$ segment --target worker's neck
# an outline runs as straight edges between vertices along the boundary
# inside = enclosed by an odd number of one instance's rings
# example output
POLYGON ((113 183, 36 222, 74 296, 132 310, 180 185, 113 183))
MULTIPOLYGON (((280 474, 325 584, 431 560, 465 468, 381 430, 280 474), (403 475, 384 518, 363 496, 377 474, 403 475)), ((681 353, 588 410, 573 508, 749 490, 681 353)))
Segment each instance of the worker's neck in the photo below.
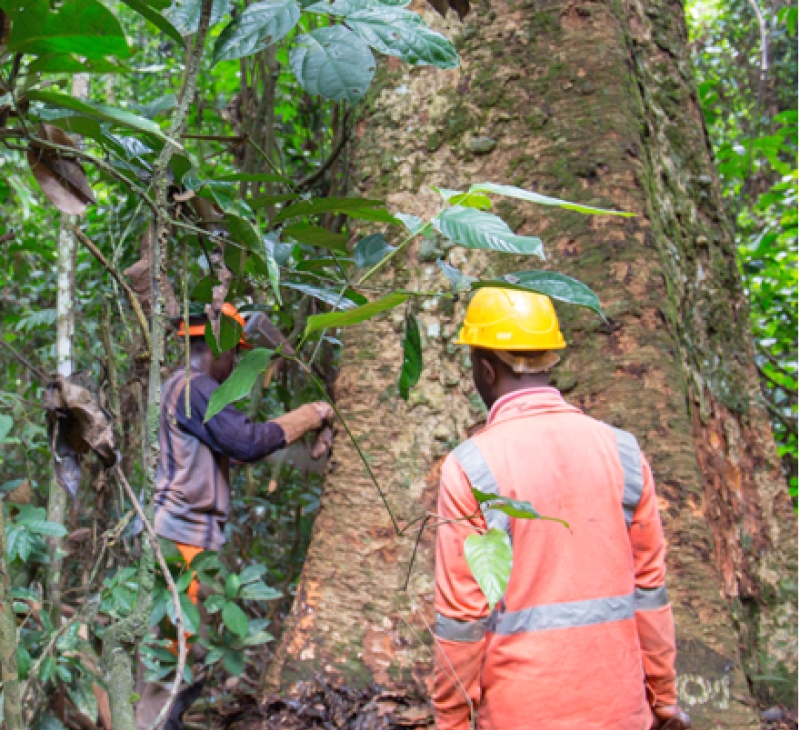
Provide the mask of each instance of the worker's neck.
POLYGON ((192 369, 207 374, 209 374, 214 361, 213 353, 209 350, 193 351, 190 360, 192 369))
POLYGON ((505 377, 498 383, 497 394, 498 399, 515 392, 535 388, 547 387, 550 385, 549 381, 549 377, 547 373, 540 373, 536 374, 523 374, 512 377, 505 377))

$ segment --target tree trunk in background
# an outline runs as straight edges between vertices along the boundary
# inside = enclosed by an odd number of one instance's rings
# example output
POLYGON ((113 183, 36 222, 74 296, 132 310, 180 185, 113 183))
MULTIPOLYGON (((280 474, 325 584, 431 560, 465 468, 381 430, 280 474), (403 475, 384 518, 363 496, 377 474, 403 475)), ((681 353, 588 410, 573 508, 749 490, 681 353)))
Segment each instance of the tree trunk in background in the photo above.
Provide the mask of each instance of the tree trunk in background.
MULTIPOLYGON (((636 212, 637 218, 590 217, 503 200, 495 205, 517 233, 541 235, 550 257, 546 266, 580 278, 599 294, 610 321, 609 327, 582 309, 558 307, 570 346, 554 380, 569 400, 593 416, 636 433, 654 469, 669 547, 669 586, 679 637, 679 695, 699 728, 746 728, 759 724, 745 676, 789 678, 796 670, 796 522, 760 396, 731 231, 725 218, 688 59, 683 8, 665 0, 537 3, 481 0, 464 25, 452 24, 464 63, 458 71, 385 67, 358 130, 355 179, 360 195, 388 198, 393 209, 431 216, 439 203, 428 185, 458 188, 480 181, 506 182, 571 200, 636 212)), ((352 448, 340 432, 323 503, 295 604, 272 675, 285 688, 315 672, 346 684, 421 685, 430 674, 430 653, 407 627, 426 633, 417 605, 432 617, 432 533, 423 543, 408 593, 401 592, 413 540, 395 540, 389 519, 352 448)), ((345 346, 335 395, 398 514, 408 520, 435 504, 440 459, 483 417, 473 392, 465 353, 452 344, 466 304, 443 301, 419 312, 425 338, 425 372, 408 405, 397 399, 395 384, 401 361, 402 312, 342 333, 345 346)), ((415 249, 382 279, 383 286, 443 287, 437 267, 415 249)), ((487 276, 530 267, 532 262, 450 249, 449 261, 469 274, 487 276)), ((760 694, 790 696, 796 684, 777 681, 753 682, 760 694)))

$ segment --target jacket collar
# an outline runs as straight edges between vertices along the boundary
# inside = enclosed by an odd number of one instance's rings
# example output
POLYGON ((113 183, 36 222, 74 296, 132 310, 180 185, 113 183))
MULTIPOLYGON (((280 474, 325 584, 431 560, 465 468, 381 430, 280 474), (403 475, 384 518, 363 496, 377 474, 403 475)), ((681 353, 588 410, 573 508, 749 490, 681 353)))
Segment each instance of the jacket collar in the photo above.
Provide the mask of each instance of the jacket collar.
POLYGON ((514 418, 561 412, 581 413, 579 409, 567 403, 556 388, 548 386, 543 386, 518 390, 508 394, 497 400, 490 411, 487 421, 487 426, 514 418))

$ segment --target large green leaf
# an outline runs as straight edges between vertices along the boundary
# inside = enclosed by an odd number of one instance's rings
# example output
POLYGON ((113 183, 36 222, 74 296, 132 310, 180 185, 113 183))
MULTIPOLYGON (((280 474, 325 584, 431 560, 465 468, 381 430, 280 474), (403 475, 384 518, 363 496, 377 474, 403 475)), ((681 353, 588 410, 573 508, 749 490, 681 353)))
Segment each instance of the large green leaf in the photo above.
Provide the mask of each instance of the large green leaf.
POLYGON ((94 74, 125 73, 130 72, 130 67, 106 58, 80 60, 71 54, 47 54, 38 56, 28 67, 28 74, 49 73, 85 73, 94 74))
POLYGON ((232 240, 240 244, 252 252, 261 254, 264 250, 264 247, 260 233, 250 221, 234 214, 229 213, 226 216, 227 227, 232 240))
POLYGON ((314 297, 340 310, 349 310, 353 309, 360 304, 364 304, 366 301, 363 296, 350 290, 346 290, 342 297, 339 291, 309 284, 294 282, 289 282, 283 281, 281 286, 293 289, 314 297))
POLYGON ((163 15, 143 0, 121 0, 127 5, 165 33, 167 35, 177 41, 181 46, 185 46, 183 38, 181 34, 170 21, 166 19, 163 15))
POLYGON ((244 586, 240 590, 239 595, 242 599, 262 601, 271 601, 282 597, 282 593, 260 581, 256 581, 252 583, 244 586))
POLYGON ((283 231, 283 235, 300 243, 326 248, 332 250, 346 254, 347 252, 347 236, 334 233, 318 226, 306 223, 297 223, 287 227, 283 231))
POLYGON ((223 30, 216 41, 213 57, 213 63, 241 58, 257 52, 281 40, 294 28, 300 17, 300 10, 296 0, 264 0, 249 6, 223 30))
POLYGON ((396 250, 396 248, 388 244, 384 235, 380 233, 376 233, 365 237, 358 242, 355 247, 353 253, 356 266, 362 269, 376 264, 382 260, 386 256, 396 250))
POLYGON ((398 57, 412 65, 432 65, 442 69, 451 69, 459 66, 459 57, 455 48, 444 36, 429 29, 418 13, 396 8, 373 6, 348 15, 345 22, 367 43, 376 50, 387 55, 398 57))
POLYGON ((375 315, 393 308, 405 302, 408 298, 408 294, 393 293, 381 299, 344 312, 333 312, 309 317, 306 324, 305 337, 315 331, 328 328, 341 327, 359 323, 369 319, 375 315))
POLYGON ((446 209, 432 221, 434 228, 447 238, 467 248, 476 249, 488 249, 506 253, 536 255, 544 258, 542 242, 539 238, 515 235, 504 221, 493 214, 470 208, 455 206, 446 209))
POLYGON ((97 723, 98 717, 98 704, 96 696, 93 690, 91 679, 83 679, 67 687, 67 691, 72 701, 79 712, 88 718, 93 723, 97 723))
POLYGON ((363 214, 374 216, 366 219, 380 222, 397 223, 396 219, 384 209, 384 201, 364 198, 318 198, 313 200, 302 201, 286 207, 277 214, 273 220, 273 224, 296 217, 305 216, 326 212, 334 212, 341 213, 357 218, 363 214))
POLYGON ((321 0, 318 2, 313 2, 303 9, 307 12, 318 13, 342 17, 346 17, 361 10, 372 7, 403 7, 409 4, 410 0, 321 0))
POLYGON ((462 291, 466 291, 470 290, 473 284, 479 281, 473 277, 464 274, 459 270, 439 258, 437 264, 442 272, 450 282, 452 291, 457 293, 462 291))
POLYGON ((485 182, 472 185, 468 192, 480 192, 493 193, 516 198, 543 205, 554 206, 586 214, 601 215, 613 215, 627 217, 631 217, 636 214, 626 212, 603 209, 562 200, 529 191, 513 186, 485 182))
POLYGON ((309 94, 322 96, 335 101, 346 100, 354 104, 365 94, 375 73, 376 63, 368 45, 351 31, 340 25, 321 28, 299 37, 290 54, 290 64, 293 72, 302 86, 309 94))
POLYGON ((131 56, 122 28, 114 15, 103 5, 95 0, 65 0, 55 13, 51 11, 47 0, 26 0, 25 2, 7 3, 7 7, 15 4, 19 10, 10 12, 13 21, 8 46, 9 52, 35 54, 53 54, 73 53, 87 58, 96 59, 112 55, 121 58, 131 56))
POLYGON ((214 178, 218 182, 275 182, 289 184, 292 182, 289 178, 279 175, 268 173, 237 173, 214 178))
POLYGON ((39 101, 55 106, 72 110, 78 113, 110 122, 116 125, 154 135, 177 146, 180 146, 164 134, 157 123, 122 109, 88 101, 83 101, 67 94, 57 92, 40 90, 26 91, 26 97, 32 101, 39 101))
POLYGON ((486 598, 491 610, 498 603, 504 594, 510 578, 513 558, 511 542, 506 532, 499 529, 493 528, 483 535, 475 534, 469 535, 466 539, 464 545, 464 554, 469 567, 486 598))
POLYGON ((223 313, 220 317, 219 324, 219 338, 215 338, 210 321, 206 323, 204 335, 205 340, 216 356, 220 353, 231 350, 238 345, 242 335, 243 329, 240 323, 233 318, 223 313))
POLYGON ((493 279, 477 281, 473 280, 470 287, 474 290, 488 287, 537 292, 553 299, 588 308, 596 312, 605 318, 598 297, 591 289, 581 282, 571 277, 556 272, 535 270, 516 272, 493 279))
POLYGON ((0 443, 7 437, 10 432, 12 428, 14 423, 12 418, 6 414, 0 414, 0 443))
MULTIPOLYGON (((188 35, 195 33, 199 25, 202 6, 202 0, 174 0, 170 8, 164 12, 164 16, 174 25, 181 34, 188 35)), ((230 10, 233 0, 214 0, 210 20, 210 26, 217 24, 230 10)))
POLYGON ((247 635, 249 622, 248 618, 239 606, 230 600, 224 607, 222 611, 222 619, 227 629, 236 636, 243 638, 247 635))
POLYGON ((300 197, 298 194, 278 194, 274 195, 268 194, 248 198, 247 202, 253 210, 277 204, 295 200, 300 197))
POLYGON ((258 376, 266 367, 273 353, 270 349, 254 349, 245 355, 225 382, 213 392, 209 401, 204 422, 209 420, 226 406, 244 397, 249 394, 258 376))
POLYGON ((406 323, 403 347, 404 359, 398 383, 398 389, 401 396, 404 400, 408 401, 410 389, 418 383, 422 372, 423 366, 421 342, 419 327, 415 317, 410 311, 406 317, 406 323))

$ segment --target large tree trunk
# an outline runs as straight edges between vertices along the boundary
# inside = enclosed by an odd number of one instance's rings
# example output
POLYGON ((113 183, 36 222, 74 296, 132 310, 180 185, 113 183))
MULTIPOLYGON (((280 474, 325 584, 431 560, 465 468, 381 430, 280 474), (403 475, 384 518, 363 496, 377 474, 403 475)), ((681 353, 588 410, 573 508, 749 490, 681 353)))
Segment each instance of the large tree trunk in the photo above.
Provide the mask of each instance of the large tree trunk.
MULTIPOLYGON (((590 217, 504 201, 495 206, 517 232, 541 235, 550 255, 547 266, 580 278, 599 294, 610 320, 608 327, 583 310, 558 307, 570 346, 555 378, 568 399, 591 415, 635 432, 654 467, 669 546, 669 585, 679 636, 679 695, 700 728, 744 728, 758 725, 746 677, 787 677, 796 671, 796 519, 786 490, 759 390, 730 227, 725 217, 688 60, 683 7, 663 0, 558 1, 547 4, 481 0, 465 25, 453 24, 464 62, 455 72, 387 67, 360 127, 355 178, 361 195, 386 196, 396 210, 432 215, 438 202, 429 185, 457 188, 480 181, 508 182, 555 196, 636 212, 637 218, 590 217)), ((423 542, 408 592, 401 592, 413 540, 395 538, 389 518, 356 455, 341 433, 294 610, 277 657, 274 676, 285 688, 315 672, 349 685, 423 685, 430 671, 430 649, 419 640, 432 613, 432 534, 423 542)), ((402 313, 348 331, 335 395, 398 514, 408 520, 435 504, 439 460, 483 417, 473 394, 465 353, 452 344, 465 305, 443 301, 419 312, 424 327, 426 371, 408 406, 397 398, 394 385, 399 367, 402 313)), ((436 265, 421 261, 416 248, 382 279, 383 286, 442 287, 436 265)), ((471 274, 493 275, 531 266, 499 255, 467 255, 453 248, 449 261, 471 274)), ((761 682, 759 692, 792 692, 794 684, 761 682)))

